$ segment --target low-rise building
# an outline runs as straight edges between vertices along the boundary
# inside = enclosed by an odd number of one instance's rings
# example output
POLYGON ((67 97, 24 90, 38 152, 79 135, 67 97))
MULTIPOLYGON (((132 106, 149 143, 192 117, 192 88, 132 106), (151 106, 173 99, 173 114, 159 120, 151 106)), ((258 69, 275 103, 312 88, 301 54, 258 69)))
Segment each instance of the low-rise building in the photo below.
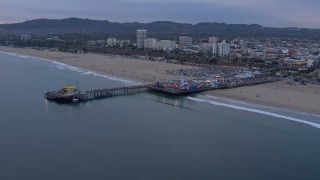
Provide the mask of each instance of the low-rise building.
POLYGON ((27 34, 22 34, 20 37, 20 39, 26 41, 31 40, 31 35, 27 34))
POLYGON ((154 49, 157 41, 155 38, 146 38, 144 41, 144 47, 147 49, 154 49))
POLYGON ((117 44, 117 39, 115 38, 108 38, 107 41, 107 45, 110 46, 116 46, 117 44))
POLYGON ((210 52, 211 53, 213 47, 213 43, 203 43, 199 44, 199 51, 206 52, 210 52))
POLYGON ((161 41, 157 41, 155 44, 155 45, 154 49, 166 51, 172 51, 176 49, 176 45, 175 41, 167 40, 159 40, 161 41))
POLYGON ((192 43, 192 39, 193 38, 189 37, 180 36, 179 39, 179 47, 180 49, 184 49, 189 47, 193 45, 192 43))

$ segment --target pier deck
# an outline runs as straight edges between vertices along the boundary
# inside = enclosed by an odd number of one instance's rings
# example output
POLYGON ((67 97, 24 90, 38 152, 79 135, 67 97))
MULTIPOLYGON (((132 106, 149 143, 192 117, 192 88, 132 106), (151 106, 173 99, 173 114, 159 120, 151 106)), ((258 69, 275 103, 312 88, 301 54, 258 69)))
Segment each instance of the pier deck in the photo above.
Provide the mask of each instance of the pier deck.
POLYGON ((63 95, 57 94, 57 91, 46 92, 45 95, 45 99, 46 99, 57 102, 58 103, 65 103, 80 102, 91 101, 89 100, 99 99, 116 96, 123 95, 135 94, 136 93, 143 92, 149 89, 152 85, 136 85, 138 86, 123 87, 111 88, 99 89, 82 92, 77 93, 70 95, 63 95))
POLYGON ((156 87, 152 86, 148 88, 151 90, 157 92, 164 93, 170 95, 177 96, 182 95, 186 95, 193 94, 205 91, 219 89, 217 88, 204 88, 193 90, 186 90, 174 91, 166 90, 156 87))
POLYGON ((175 96, 193 94, 205 91, 223 89, 235 88, 243 86, 250 86, 265 83, 269 83, 277 80, 268 80, 264 81, 261 81, 246 83, 239 85, 232 85, 226 86, 228 85, 213 87, 205 87, 192 90, 169 90, 163 89, 158 87, 153 84, 141 85, 125 87, 109 88, 92 90, 90 91, 80 92, 80 91, 71 95, 58 94, 59 91, 53 91, 45 93, 45 99, 59 103, 64 103, 81 102, 90 101, 96 99, 100 99, 110 97, 124 95, 128 95, 143 92, 149 90, 175 96))

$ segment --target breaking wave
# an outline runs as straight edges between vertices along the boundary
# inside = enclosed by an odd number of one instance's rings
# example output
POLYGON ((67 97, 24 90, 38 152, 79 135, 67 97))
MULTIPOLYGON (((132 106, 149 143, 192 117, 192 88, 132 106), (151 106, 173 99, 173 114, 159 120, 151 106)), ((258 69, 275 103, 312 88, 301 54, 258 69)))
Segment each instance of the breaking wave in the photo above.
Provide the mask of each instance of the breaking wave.
POLYGON ((102 74, 92 71, 76 67, 62 63, 50 60, 54 65, 52 66, 63 70, 64 69, 65 69, 76 72, 81 73, 83 75, 91 75, 104 78, 115 81, 118 81, 131 84, 140 84, 139 82, 125 79, 123 78, 113 76, 109 76, 104 74, 102 74))
POLYGON ((300 123, 302 123, 316 128, 320 128, 320 124, 304 120, 287 116, 261 110, 246 107, 236 106, 238 105, 227 104, 210 100, 203 99, 191 97, 187 97, 187 99, 199 102, 208 103, 216 106, 220 106, 235 109, 245 111, 252 112, 265 115, 271 116, 288 120, 293 121, 300 123))
POLYGON ((68 70, 80 73, 84 75, 91 75, 108 79, 114 81, 119 81, 125 83, 131 84, 133 85, 137 85, 142 84, 138 81, 135 81, 122 78, 113 76, 110 76, 96 72, 80 68, 69 65, 52 60, 44 58, 37 57, 31 56, 23 55, 12 53, 0 51, 2 53, 15 56, 18 56, 22 58, 30 58, 42 60, 52 63, 49 66, 57 68, 63 70, 68 70))

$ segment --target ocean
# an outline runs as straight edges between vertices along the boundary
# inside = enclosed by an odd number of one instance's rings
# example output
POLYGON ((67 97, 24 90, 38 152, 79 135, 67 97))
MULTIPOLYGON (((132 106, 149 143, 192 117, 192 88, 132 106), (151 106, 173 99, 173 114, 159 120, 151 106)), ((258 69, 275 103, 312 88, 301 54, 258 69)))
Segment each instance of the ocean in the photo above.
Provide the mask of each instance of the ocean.
POLYGON ((109 76, 40 58, 0 52, 0 180, 42 179, 50 180, 125 179, 157 179, 161 180, 180 179, 186 180, 190 179, 236 179, 240 180, 257 179, 320 179, 320 116, 311 114, 253 104, 216 97, 201 95, 174 97, 148 92, 132 95, 114 97, 77 104, 57 104, 43 99, 43 91, 56 90, 65 85, 77 85, 83 90, 111 87, 137 85, 137 81, 109 76))

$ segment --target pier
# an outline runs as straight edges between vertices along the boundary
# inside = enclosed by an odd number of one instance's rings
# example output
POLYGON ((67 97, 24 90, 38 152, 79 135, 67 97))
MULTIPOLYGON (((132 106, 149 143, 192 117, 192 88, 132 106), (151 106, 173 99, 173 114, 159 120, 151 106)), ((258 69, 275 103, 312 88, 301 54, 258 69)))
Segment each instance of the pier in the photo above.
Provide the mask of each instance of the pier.
POLYGON ((82 102, 89 101, 97 99, 101 99, 116 96, 124 95, 128 95, 146 91, 153 85, 149 84, 151 85, 141 85, 126 87, 111 88, 99 89, 82 92, 78 91, 71 94, 66 93, 62 93, 59 91, 55 91, 45 92, 44 97, 45 95, 45 99, 59 103, 63 103, 82 102))
POLYGON ((210 90, 222 89, 224 88, 219 87, 219 88, 217 87, 213 88, 215 87, 209 88, 211 87, 205 88, 204 88, 193 90, 184 90, 176 91, 172 90, 170 91, 159 88, 154 86, 150 86, 149 89, 153 91, 166 94, 174 96, 177 96, 186 95, 198 93, 210 90))
POLYGON ((46 92, 44 94, 45 99, 59 103, 74 103, 83 102, 117 96, 134 94, 136 93, 145 92, 149 90, 174 96, 187 95, 198 93, 211 90, 228 89, 240 87, 245 86, 250 86, 264 83, 268 83, 278 81, 276 80, 265 80, 263 81, 256 81, 248 83, 244 83, 240 85, 225 85, 212 87, 208 86, 198 87, 194 89, 167 89, 160 87, 158 83, 154 84, 141 85, 125 87, 98 89, 89 91, 81 92, 77 87, 73 86, 66 86, 62 88, 62 89, 58 91, 54 91, 46 92))

